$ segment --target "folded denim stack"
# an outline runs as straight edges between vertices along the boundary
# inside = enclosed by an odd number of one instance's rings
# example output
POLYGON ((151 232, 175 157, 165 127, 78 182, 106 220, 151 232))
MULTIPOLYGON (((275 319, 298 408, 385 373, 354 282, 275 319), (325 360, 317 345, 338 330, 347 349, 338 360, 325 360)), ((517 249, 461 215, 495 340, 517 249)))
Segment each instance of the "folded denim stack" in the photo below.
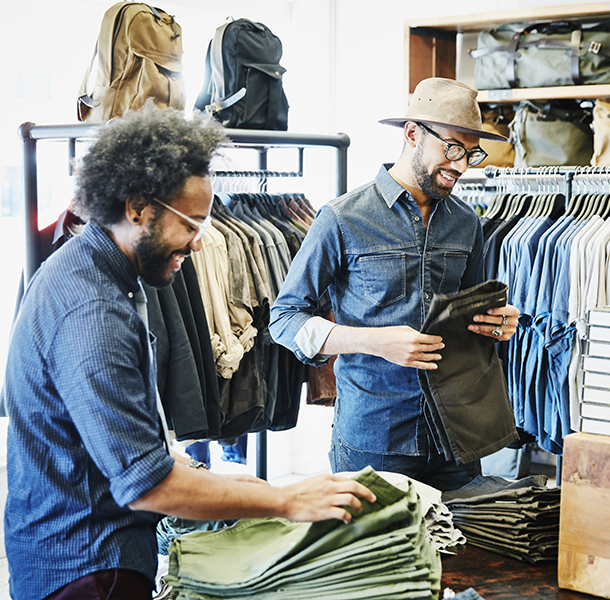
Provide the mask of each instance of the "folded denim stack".
POLYGON ((185 519, 172 516, 166 516, 157 523, 156 533, 158 549, 158 554, 166 556, 169 554, 169 547, 172 539, 197 531, 215 531, 229 526, 235 523, 235 520, 199 521, 185 519))
POLYGON ((433 549, 426 534, 419 497, 409 481, 401 489, 387 482, 369 467, 354 478, 376 493, 376 503, 363 502, 363 509, 349 525, 335 519, 312 524, 294 522, 279 518, 242 519, 232 526, 218 531, 195 532, 171 541, 169 573, 165 578, 177 600, 240 598, 299 600, 318 597, 330 600, 362 600, 382 597, 389 599, 436 599, 440 588, 441 563, 438 552, 433 549))
POLYGON ((443 499, 453 516, 454 521, 472 545, 534 564, 542 561, 557 560, 558 554, 560 494, 560 488, 546 488, 547 477, 540 475, 527 477, 521 480, 512 482, 499 477, 491 477, 481 475, 459 490, 443 493, 443 499))

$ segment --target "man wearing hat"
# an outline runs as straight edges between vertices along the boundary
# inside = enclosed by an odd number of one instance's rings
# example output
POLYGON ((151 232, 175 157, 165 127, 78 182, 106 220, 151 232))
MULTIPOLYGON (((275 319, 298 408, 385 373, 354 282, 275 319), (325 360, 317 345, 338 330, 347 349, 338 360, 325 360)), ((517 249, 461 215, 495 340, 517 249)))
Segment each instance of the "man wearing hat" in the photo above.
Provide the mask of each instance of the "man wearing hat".
MULTIPOLYGON (((405 117, 380 121, 402 128, 405 145, 394 165, 382 165, 375 180, 324 205, 319 212, 294 261, 271 312, 270 334, 306 364, 319 365, 338 355, 335 367, 337 390, 330 457, 333 472, 358 470, 370 464, 377 470, 400 472, 442 490, 457 489, 481 473, 479 461, 459 465, 435 451, 423 411, 423 399, 417 369, 437 369, 444 346, 442 337, 419 333, 434 294, 452 294, 483 282, 483 238, 479 219, 473 209, 450 192, 466 168, 479 165, 487 155, 479 145, 479 138, 506 141, 504 137, 483 130, 476 89, 451 79, 429 78, 417 85, 405 117), (336 324, 317 315, 321 298, 329 290, 336 324)), ((476 316, 468 329, 481 335, 507 341, 515 331, 519 310, 507 305, 476 316)))

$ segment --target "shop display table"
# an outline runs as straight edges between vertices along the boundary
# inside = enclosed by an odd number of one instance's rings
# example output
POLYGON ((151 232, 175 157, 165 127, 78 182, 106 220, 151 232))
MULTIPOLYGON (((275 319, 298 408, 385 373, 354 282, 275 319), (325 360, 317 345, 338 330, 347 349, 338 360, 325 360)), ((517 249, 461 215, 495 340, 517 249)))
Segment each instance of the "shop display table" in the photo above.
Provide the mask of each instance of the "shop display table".
POLYGON ((455 555, 442 555, 441 599, 445 588, 449 588, 457 593, 471 587, 486 600, 520 600, 530 598, 538 600, 588 600, 596 598, 596 596, 558 588, 557 579, 557 561, 545 562, 534 565, 497 554, 467 544, 457 548, 455 555))

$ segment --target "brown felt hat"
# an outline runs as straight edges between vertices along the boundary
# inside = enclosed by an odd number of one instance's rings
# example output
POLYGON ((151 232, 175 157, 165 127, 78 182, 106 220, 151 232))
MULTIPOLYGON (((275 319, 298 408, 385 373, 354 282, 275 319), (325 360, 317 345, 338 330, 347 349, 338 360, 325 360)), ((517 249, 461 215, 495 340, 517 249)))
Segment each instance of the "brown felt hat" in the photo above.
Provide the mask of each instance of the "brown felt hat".
POLYGON ((477 89, 452 79, 440 78, 429 78, 421 81, 416 87, 412 95, 405 117, 384 119, 379 121, 379 123, 403 128, 408 121, 422 122, 427 124, 436 125, 477 137, 497 141, 508 141, 506 137, 498 134, 483 130, 480 109, 476 99, 478 93, 477 89))

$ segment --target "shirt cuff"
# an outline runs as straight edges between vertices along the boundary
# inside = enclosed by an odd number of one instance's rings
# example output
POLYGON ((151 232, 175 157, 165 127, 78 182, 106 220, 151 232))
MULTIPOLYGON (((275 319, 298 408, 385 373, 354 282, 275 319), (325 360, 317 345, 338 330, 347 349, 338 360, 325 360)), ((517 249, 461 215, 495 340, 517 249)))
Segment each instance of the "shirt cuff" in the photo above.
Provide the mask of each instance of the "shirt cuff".
POLYGON ((322 317, 316 316, 312 316, 301 328, 296 335, 294 341, 303 354, 310 359, 316 358, 322 362, 327 361, 331 355, 320 355, 319 352, 331 331, 337 324, 322 317))

